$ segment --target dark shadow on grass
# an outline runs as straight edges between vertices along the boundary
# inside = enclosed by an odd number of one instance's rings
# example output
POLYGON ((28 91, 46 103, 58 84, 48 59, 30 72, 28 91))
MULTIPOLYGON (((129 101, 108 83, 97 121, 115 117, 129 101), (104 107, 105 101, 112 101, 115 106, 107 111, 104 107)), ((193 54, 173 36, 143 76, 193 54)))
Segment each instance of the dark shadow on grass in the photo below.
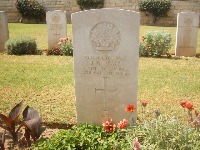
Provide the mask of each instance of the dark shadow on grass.
POLYGON ((76 124, 71 124, 57 123, 52 123, 44 122, 42 123, 44 127, 45 125, 47 128, 54 129, 70 129, 76 124))

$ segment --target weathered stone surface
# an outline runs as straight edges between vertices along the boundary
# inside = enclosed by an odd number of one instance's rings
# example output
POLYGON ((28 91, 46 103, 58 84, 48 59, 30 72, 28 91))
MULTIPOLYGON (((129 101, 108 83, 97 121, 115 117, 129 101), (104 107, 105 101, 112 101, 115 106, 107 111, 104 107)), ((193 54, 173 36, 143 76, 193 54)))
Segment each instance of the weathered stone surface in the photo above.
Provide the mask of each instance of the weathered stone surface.
POLYGON ((124 119, 128 119, 130 123, 136 119, 136 112, 132 113, 128 113, 124 110, 128 104, 132 104, 137 105, 137 96, 138 74, 139 39, 140 14, 136 12, 123 10, 109 9, 99 9, 95 10, 92 10, 80 12, 72 14, 73 41, 74 53, 75 90, 76 97, 77 123, 95 123, 101 125, 103 120, 112 119, 116 123, 124 119))
POLYGON ((195 56, 196 54, 197 43, 198 33, 199 18, 199 14, 198 13, 190 12, 180 12, 182 13, 178 13, 177 18, 177 23, 176 40, 176 48, 175 55, 178 56, 195 56))
POLYGON ((4 52, 5 50, 4 45, 7 40, 8 40, 9 36, 8 25, 7 16, 5 12, 4 11, 0 11, 0 52, 4 52))
POLYGON ((56 11, 49 11, 46 13, 46 17, 48 32, 48 49, 50 49, 54 47, 58 47, 58 43, 60 38, 63 38, 67 36, 67 32, 66 30, 67 28, 66 23, 67 25, 66 16, 66 12, 64 11, 58 10, 54 10, 56 11))

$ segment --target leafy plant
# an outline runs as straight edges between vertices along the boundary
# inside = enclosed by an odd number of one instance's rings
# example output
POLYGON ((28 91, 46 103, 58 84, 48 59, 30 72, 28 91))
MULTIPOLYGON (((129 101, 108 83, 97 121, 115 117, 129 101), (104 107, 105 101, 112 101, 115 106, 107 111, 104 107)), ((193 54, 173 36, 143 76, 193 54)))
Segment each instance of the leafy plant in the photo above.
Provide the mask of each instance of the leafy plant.
POLYGON ((60 46, 61 51, 63 55, 69 56, 73 56, 73 48, 71 39, 67 37, 68 38, 61 38, 59 43, 58 43, 60 46))
POLYGON ((116 130, 112 132, 108 133, 105 131, 103 127, 92 124, 82 124, 78 126, 74 126, 72 129, 66 130, 61 130, 49 140, 46 140, 42 139, 35 143, 34 149, 72 149, 74 150, 79 149, 86 149, 84 150, 93 149, 129 149, 130 146, 128 141, 126 139, 126 130, 124 129, 120 130, 116 130))
POLYGON ((40 20, 40 21, 44 20, 44 19, 46 15, 46 10, 44 6, 35 0, 17 0, 15 4, 17 9, 20 14, 21 14, 22 18, 33 19, 40 20))
POLYGON ((0 146, 1 150, 4 150, 5 149, 4 145, 5 141, 5 130, 0 136, 0 146))
POLYGON ((159 17, 161 17, 166 16, 168 11, 170 10, 171 4, 171 0, 142 0, 139 4, 139 10, 142 11, 147 12, 151 15, 153 24, 155 25, 155 24, 159 17))
POLYGON ((34 39, 30 37, 24 36, 20 36, 18 37, 12 38, 8 40, 5 44, 5 48, 7 49, 7 53, 11 55, 21 55, 32 54, 36 54, 37 52, 37 45, 34 39))
POLYGON ((8 131, 9 131, 12 136, 14 142, 17 142, 18 139, 17 134, 20 128, 19 127, 16 131, 16 126, 18 122, 19 117, 21 110, 23 101, 22 101, 14 107, 10 112, 8 116, 8 117, 1 113, 0 112, 0 117, 3 122, 3 123, 0 124, 0 127, 8 131))
MULTIPOLYGON (((0 124, 0 127, 8 131, 9 131, 12 136, 14 142, 16 143, 18 140, 18 133, 22 126, 23 127, 24 125, 25 129, 25 133, 24 135, 27 141, 29 146, 31 145, 31 141, 30 137, 32 137, 33 141, 35 142, 45 130, 45 127, 41 127, 41 122, 42 120, 37 110, 34 109, 28 106, 24 109, 23 114, 23 120, 19 126, 18 127, 17 126, 17 125, 19 122, 19 117, 20 115, 23 102, 22 100, 21 102, 14 107, 9 114, 9 116, 8 117, 4 116, 6 115, 0 114, 0 117, 2 121, 0 124), (16 126, 17 128, 16 130, 16 126)), ((5 133, 4 133, 0 143, 0 147, 1 145, 3 148, 3 144, 5 141, 5 136, 4 138, 5 133)))
POLYGON ((147 33, 143 36, 142 37, 142 42, 140 42, 139 52, 140 56, 144 56, 148 57, 149 56, 156 57, 160 57, 162 55, 167 54, 169 56, 168 52, 171 47, 171 38, 172 40, 171 34, 165 31, 152 31, 147 33))
POLYGON ((81 10, 89 9, 93 9, 102 8, 104 7, 104 0, 77 0, 77 2, 81 10))
POLYGON ((31 141, 30 137, 32 137, 33 141, 35 142, 45 130, 46 129, 45 127, 41 127, 42 118, 40 116, 38 111, 28 106, 24 109, 23 114, 23 121, 20 126, 21 128, 21 126, 25 126, 25 133, 24 135, 27 141, 29 146, 31 145, 31 141))

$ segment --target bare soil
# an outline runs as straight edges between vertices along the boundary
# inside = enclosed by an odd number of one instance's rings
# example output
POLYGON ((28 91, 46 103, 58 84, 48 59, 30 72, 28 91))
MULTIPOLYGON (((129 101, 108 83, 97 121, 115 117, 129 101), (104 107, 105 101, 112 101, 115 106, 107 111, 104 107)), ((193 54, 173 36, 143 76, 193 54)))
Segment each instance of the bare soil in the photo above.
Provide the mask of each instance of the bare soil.
MULTIPOLYGON (((5 142, 4 147, 5 145, 5 150, 30 150, 32 149, 28 146, 26 141, 23 135, 24 134, 23 130, 25 130, 24 129, 20 130, 20 131, 18 135, 19 139, 19 142, 16 144, 14 144, 8 132, 6 132, 5 138, 5 142)), ((57 128, 46 128, 46 129, 41 136, 42 137, 48 139, 52 137, 52 135, 53 135, 59 131, 59 129, 57 128)), ((4 129, 3 131, 0 127, 0 133, 3 133, 4 131, 4 129)), ((1 150, 1 147, 0 149, 1 150)))

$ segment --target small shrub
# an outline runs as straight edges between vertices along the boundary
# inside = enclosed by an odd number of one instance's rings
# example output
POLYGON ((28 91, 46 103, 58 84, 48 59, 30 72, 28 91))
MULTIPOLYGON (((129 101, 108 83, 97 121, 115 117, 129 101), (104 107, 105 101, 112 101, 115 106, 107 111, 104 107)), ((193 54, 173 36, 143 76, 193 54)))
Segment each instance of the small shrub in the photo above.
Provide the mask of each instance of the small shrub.
POLYGON ((19 55, 32 54, 36 54, 37 52, 37 45, 34 39, 30 37, 22 36, 14 38, 8 40, 5 44, 5 48, 7 49, 7 53, 11 55, 13 54, 14 55, 19 55))
POLYGON ((81 150, 82 149, 86 150, 93 149, 97 150, 99 149, 103 150, 122 149, 129 149, 130 145, 126 138, 126 130, 116 130, 112 132, 108 133, 100 126, 99 126, 92 124, 82 124, 78 126, 74 126, 72 129, 66 130, 62 130, 60 131, 50 139, 46 140, 42 139, 35 143, 35 149, 49 149, 47 148, 51 147, 54 149, 73 149, 73 150, 77 149, 81 150))
POLYGON ((45 19, 46 14, 46 10, 44 6, 35 0, 17 0, 15 4, 18 11, 21 15, 22 18, 33 19, 39 20, 41 21, 45 19))
POLYGON ((61 49, 57 47, 52 47, 52 48, 47 50, 47 55, 61 55, 61 49))
POLYGON ((149 13, 150 13, 150 14, 152 17, 152 21, 154 25, 155 25, 155 24, 158 19, 158 17, 162 17, 167 15, 167 13, 170 9, 171 5, 171 0, 142 0, 139 4, 139 10, 141 11, 145 11, 149 13))
POLYGON ((77 0, 78 5, 79 5, 81 10, 89 9, 93 9, 102 8, 104 7, 104 0, 77 0))
POLYGON ((162 55, 167 54, 168 51, 171 47, 171 34, 165 31, 152 31, 147 33, 143 36, 142 37, 142 42, 140 43, 139 52, 140 56, 144 56, 148 57, 149 56, 156 57, 160 57, 162 55))
POLYGON ((59 43, 58 43, 60 46, 61 51, 63 55, 68 56, 73 56, 73 49, 72 42, 70 38, 61 38, 59 43))

